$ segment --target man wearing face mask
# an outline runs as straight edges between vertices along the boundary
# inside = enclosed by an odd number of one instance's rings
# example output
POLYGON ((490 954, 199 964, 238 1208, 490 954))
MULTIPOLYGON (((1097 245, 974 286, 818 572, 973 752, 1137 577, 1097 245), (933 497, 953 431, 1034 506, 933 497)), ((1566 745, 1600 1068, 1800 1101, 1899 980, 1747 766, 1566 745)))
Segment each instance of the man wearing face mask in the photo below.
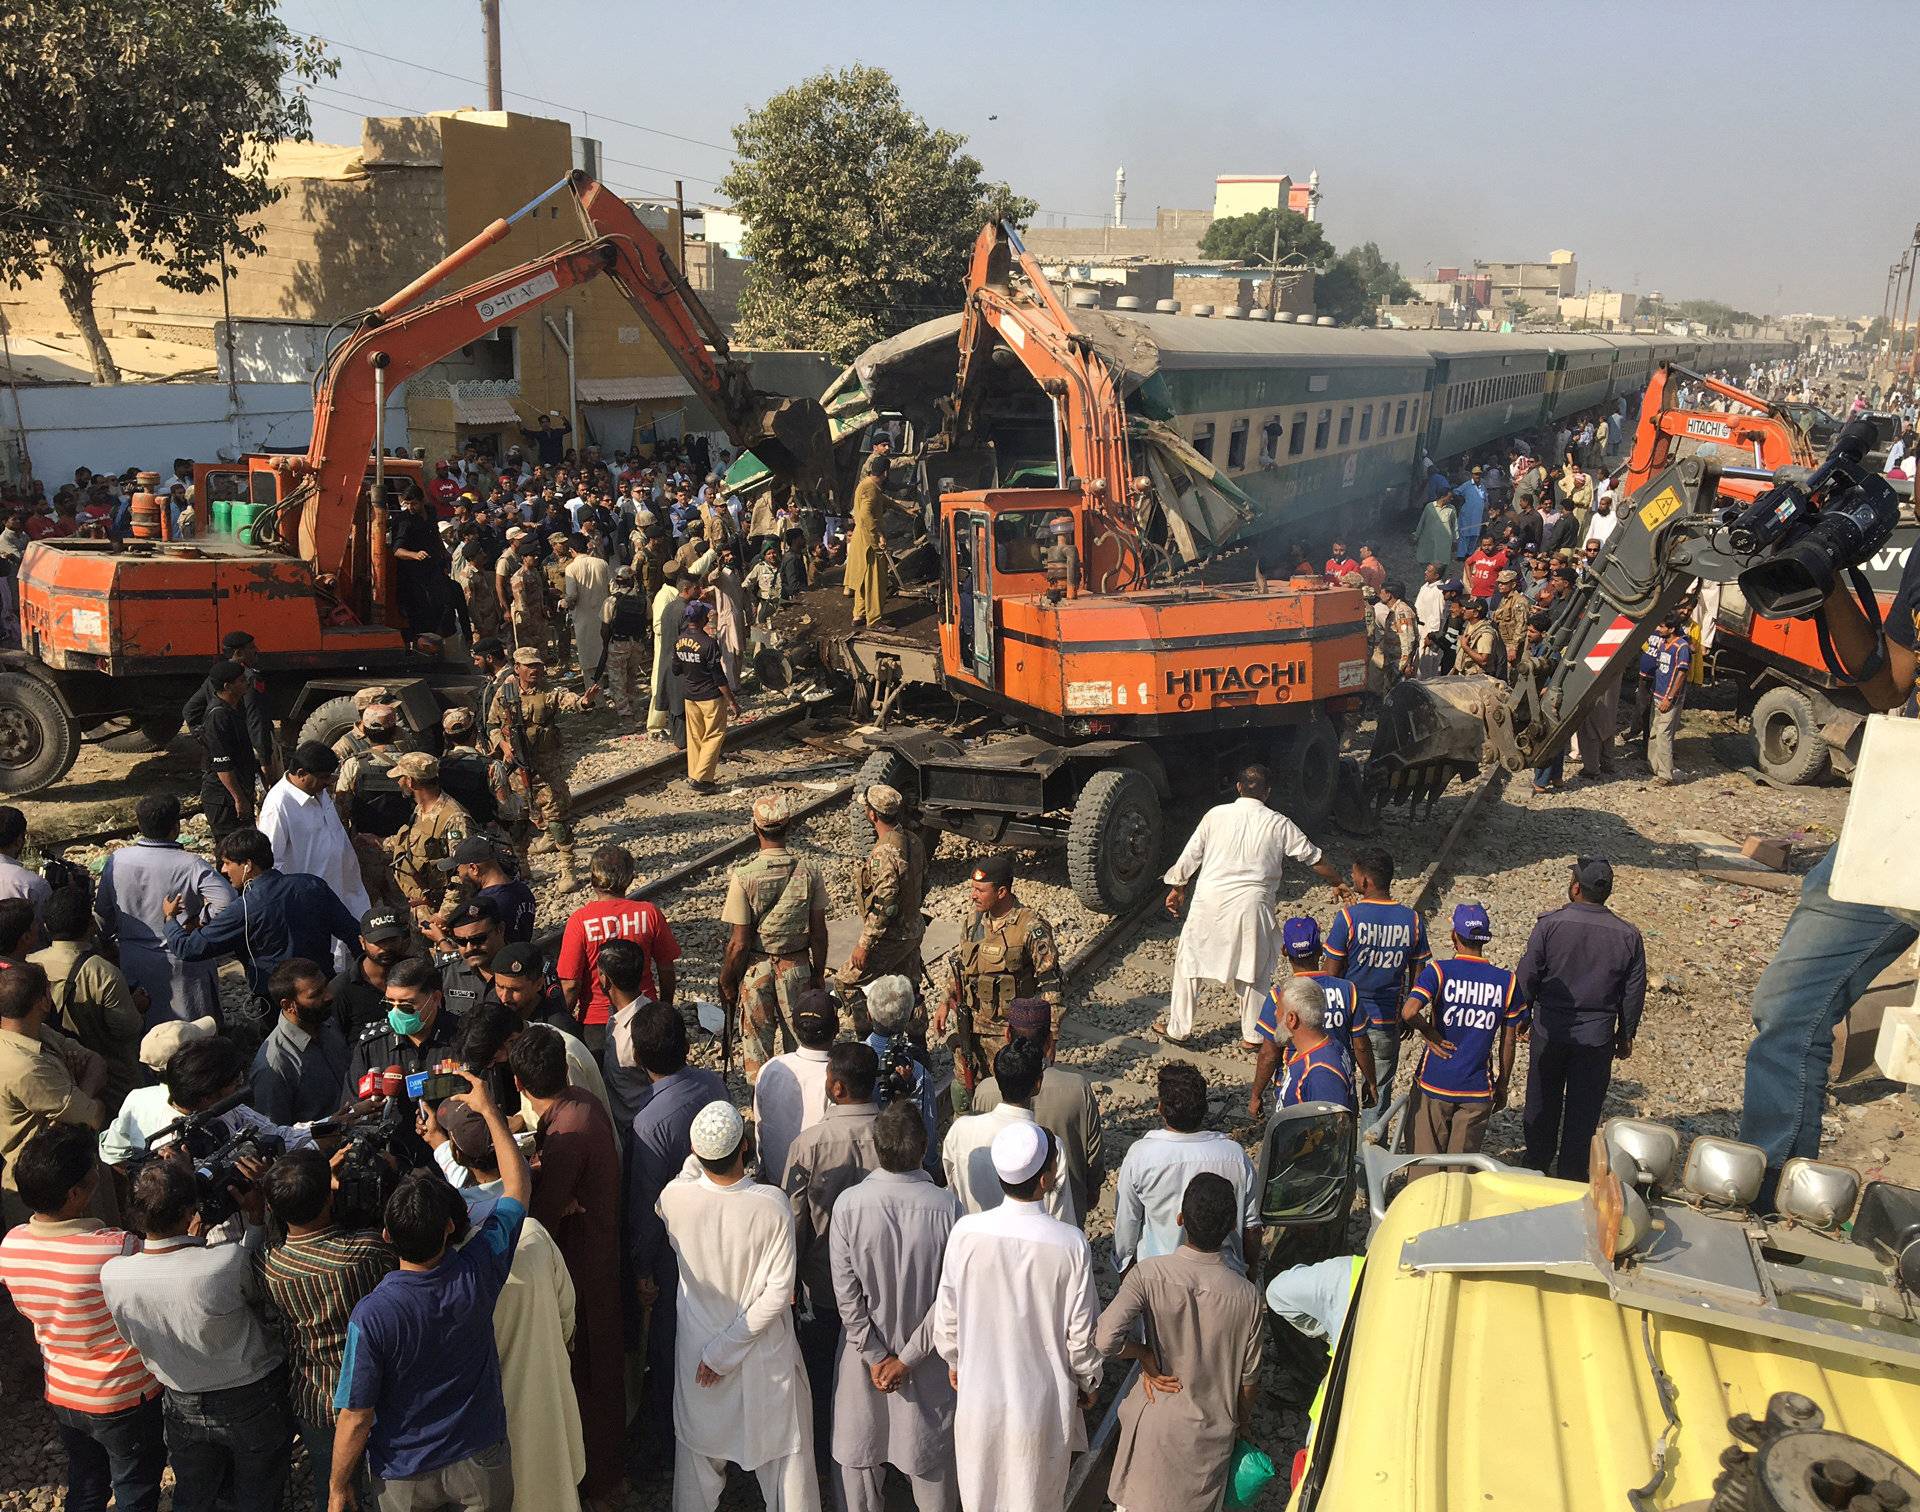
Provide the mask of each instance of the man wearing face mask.
POLYGON ((347 1046, 355 1044, 369 1026, 384 1022, 386 1013, 385 986, 388 971, 413 952, 413 941, 405 910, 397 906, 378 906, 365 913, 360 922, 359 954, 352 964, 333 978, 329 990, 337 1025, 347 1046))
POLYGON ((459 1019, 447 1012, 439 974, 429 960, 409 956, 387 972, 385 991, 388 1010, 386 1019, 365 1031, 350 1052, 344 1086, 345 1094, 351 1096, 366 1071, 397 1066, 406 1074, 430 1070, 453 1055, 460 1036, 459 1019))
POLYGON ((274 1026, 254 1058, 250 1079, 253 1106, 275 1123, 286 1125, 326 1118, 338 1108, 348 1055, 346 1043, 335 1023, 326 969, 314 961, 295 957, 281 964, 270 979, 267 996, 279 1013, 274 1026))

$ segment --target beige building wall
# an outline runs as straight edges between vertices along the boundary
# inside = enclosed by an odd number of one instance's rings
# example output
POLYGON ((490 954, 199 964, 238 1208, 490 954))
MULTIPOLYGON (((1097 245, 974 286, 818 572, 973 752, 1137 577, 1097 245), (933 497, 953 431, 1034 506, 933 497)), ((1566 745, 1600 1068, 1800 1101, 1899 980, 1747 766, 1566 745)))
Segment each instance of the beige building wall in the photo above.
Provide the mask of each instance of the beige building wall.
POLYGON ((1277 175, 1227 175, 1216 178, 1213 211, 1214 220, 1288 206, 1293 183, 1289 175, 1277 175))

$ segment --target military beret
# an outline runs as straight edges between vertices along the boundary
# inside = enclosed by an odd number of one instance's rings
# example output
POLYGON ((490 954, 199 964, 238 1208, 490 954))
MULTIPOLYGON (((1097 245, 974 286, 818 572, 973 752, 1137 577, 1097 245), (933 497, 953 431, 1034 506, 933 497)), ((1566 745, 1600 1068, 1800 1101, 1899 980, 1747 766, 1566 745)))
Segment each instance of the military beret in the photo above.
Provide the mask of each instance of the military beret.
POLYGON ((541 977, 544 973, 544 963, 540 952, 530 943, 516 943, 508 945, 496 954, 489 966, 494 974, 520 978, 527 977, 541 977))
POLYGON ((1011 852, 996 852, 978 859, 971 874, 973 880, 987 882, 999 886, 1012 887, 1014 879, 1014 860, 1011 852))

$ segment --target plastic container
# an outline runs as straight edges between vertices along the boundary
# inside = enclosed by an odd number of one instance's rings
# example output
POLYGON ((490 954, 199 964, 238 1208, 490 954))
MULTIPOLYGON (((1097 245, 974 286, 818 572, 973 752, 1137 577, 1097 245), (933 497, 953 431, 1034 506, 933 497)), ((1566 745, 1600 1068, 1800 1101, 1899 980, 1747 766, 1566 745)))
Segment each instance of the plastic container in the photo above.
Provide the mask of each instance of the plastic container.
POLYGON ((232 535, 244 541, 248 539, 255 517, 260 513, 262 506, 235 501, 229 504, 229 521, 232 535))
POLYGON ((231 501, 223 500, 213 500, 210 505, 211 520, 209 533, 215 536, 223 536, 229 534, 231 529, 231 501))

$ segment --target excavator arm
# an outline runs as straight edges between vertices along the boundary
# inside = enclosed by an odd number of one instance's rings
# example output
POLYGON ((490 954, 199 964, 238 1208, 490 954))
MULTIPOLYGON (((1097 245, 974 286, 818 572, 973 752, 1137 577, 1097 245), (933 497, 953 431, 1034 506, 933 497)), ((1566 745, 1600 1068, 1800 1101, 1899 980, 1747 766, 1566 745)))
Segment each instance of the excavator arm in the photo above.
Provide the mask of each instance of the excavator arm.
POLYGON ((1454 776, 1470 776, 1489 763, 1517 771, 1540 765, 1560 748, 1633 658, 1659 620, 1686 596, 1695 580, 1732 581, 1749 562, 1721 549, 1716 528, 1717 468, 1704 458, 1688 457, 1671 464, 1623 508, 1620 523, 1571 596, 1558 606, 1540 658, 1552 671, 1537 689, 1525 676, 1513 690, 1497 679, 1473 674, 1397 684, 1387 695, 1363 777, 1374 803, 1431 802, 1454 776))
POLYGON ((1676 443, 1683 441, 1702 446, 1718 446, 1749 454, 1748 466, 1770 469, 1791 465, 1812 465, 1816 459, 1804 433, 1782 407, 1723 381, 1663 362, 1656 367, 1642 401, 1633 447, 1622 483, 1622 494, 1635 495, 1674 459, 1676 443), (1679 408, 1673 403, 1680 379, 1688 379, 1750 413, 1692 411, 1679 408))
POLYGON ((577 170, 510 216, 498 220, 360 320, 356 329, 329 354, 316 387, 314 432, 309 452, 282 465, 297 487, 281 511, 280 539, 332 580, 337 598, 364 621, 379 617, 371 561, 378 549, 371 501, 364 497, 363 482, 386 391, 513 318, 597 276, 609 276, 654 333, 682 375, 721 420, 736 448, 752 448, 775 471, 804 481, 826 466, 826 427, 817 402, 765 396, 754 389, 719 328, 652 232, 621 199, 577 170), (509 234, 513 225, 563 188, 571 191, 582 219, 584 238, 424 303, 421 296, 509 234))

